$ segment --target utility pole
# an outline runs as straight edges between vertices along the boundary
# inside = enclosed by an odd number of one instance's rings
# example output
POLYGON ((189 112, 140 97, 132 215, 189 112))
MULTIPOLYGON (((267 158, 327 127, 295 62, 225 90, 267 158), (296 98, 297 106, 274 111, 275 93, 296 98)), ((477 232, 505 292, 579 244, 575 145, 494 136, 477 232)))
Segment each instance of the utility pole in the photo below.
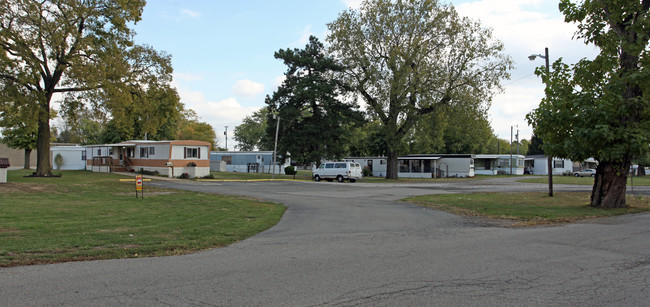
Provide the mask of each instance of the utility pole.
POLYGON ((228 126, 225 126, 224 137, 225 135, 225 146, 227 152, 228 150, 228 145, 227 143, 228 139, 227 132, 228 126))
POLYGON ((511 126, 511 134, 510 151, 510 162, 509 160, 510 168, 510 175, 514 174, 513 173, 513 167, 512 163, 513 153, 512 149, 513 135, 513 126, 511 126))
MULTIPOLYGON (((544 154, 547 155, 547 160, 548 180, 549 196, 552 197, 553 195, 553 191, 552 164, 552 156, 548 155, 548 152, 544 154)), ((545 55, 538 54, 536 55, 531 55, 527 58, 532 61, 537 57, 539 57, 545 59, 546 72, 550 75, 549 58, 549 53, 548 48, 545 48, 545 55)))
POLYGON ((273 164, 272 179, 276 178, 275 177, 276 155, 277 156, 276 151, 277 153, 277 146, 278 134, 279 130, 280 116, 275 114, 274 113, 273 118, 276 119, 277 117, 276 127, 275 140, 274 145, 273 160, 273 164))

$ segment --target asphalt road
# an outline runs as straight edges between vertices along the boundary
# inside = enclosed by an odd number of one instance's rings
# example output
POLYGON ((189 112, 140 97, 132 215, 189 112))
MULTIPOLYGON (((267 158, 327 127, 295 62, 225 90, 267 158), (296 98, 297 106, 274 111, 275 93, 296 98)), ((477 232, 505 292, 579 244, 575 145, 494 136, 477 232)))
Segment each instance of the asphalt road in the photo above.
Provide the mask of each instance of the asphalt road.
MULTIPOLYGON (((494 227, 481 222, 396 201, 408 195, 473 191, 546 191, 546 185, 514 183, 512 179, 493 179, 458 183, 389 185, 294 182, 202 183, 187 184, 157 181, 152 184, 206 192, 252 196, 283 203, 289 208, 278 225, 254 237, 226 247, 184 256, 80 262, 0 269, 0 306, 64 305, 79 306, 147 306, 152 305, 195 306, 318 306, 322 305, 407 306, 437 305, 492 306, 525 305, 648 306, 650 299, 650 214, 639 214, 562 226, 513 229, 494 227)), ((555 191, 588 191, 590 187, 556 185, 555 191)), ((648 195, 648 188, 638 188, 637 192, 648 195)))

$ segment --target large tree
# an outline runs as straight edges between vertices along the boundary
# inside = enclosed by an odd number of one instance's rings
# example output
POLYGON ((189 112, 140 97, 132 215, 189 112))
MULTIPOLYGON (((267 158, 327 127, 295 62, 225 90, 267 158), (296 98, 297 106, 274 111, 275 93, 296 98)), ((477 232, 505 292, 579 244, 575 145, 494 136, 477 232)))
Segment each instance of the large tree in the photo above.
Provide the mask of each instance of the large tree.
POLYGON ((0 127, 4 127, 0 141, 15 149, 24 150, 24 169, 30 169, 31 153, 36 148, 37 120, 36 122, 37 113, 34 98, 30 97, 30 93, 20 92, 19 89, 11 84, 6 84, 0 83, 0 127))
POLYGON ((267 127, 268 107, 264 107, 250 115, 244 118, 242 124, 235 127, 234 134, 234 140, 238 142, 241 151, 252 151, 256 149, 263 150, 272 150, 273 148, 267 148, 262 141, 262 139, 266 132, 267 127))
POLYGON ((342 158, 346 153, 346 142, 349 130, 345 126, 362 121, 361 115, 356 109, 356 104, 343 101, 342 97, 348 92, 345 84, 335 77, 335 73, 340 73, 345 69, 331 57, 326 54, 323 44, 312 35, 304 49, 282 49, 275 53, 275 57, 282 60, 287 67, 283 84, 273 93, 272 97, 267 97, 266 102, 270 110, 267 120, 267 138, 274 139, 278 117, 281 121, 278 144, 278 152, 288 152, 293 160, 305 164, 312 162, 320 163, 323 158, 342 158))
POLYGON ((180 140, 196 140, 208 142, 211 144, 211 150, 215 150, 219 148, 216 142, 216 134, 212 126, 205 122, 200 121, 195 111, 191 109, 188 109, 183 112, 183 117, 179 122, 175 139, 180 140))
POLYGON ((549 155, 568 158, 579 161, 592 157, 599 161, 591 195, 591 207, 615 208, 626 207, 626 182, 632 159, 646 155, 650 141, 650 56, 649 52, 650 28, 650 0, 617 1, 613 0, 585 1, 578 5, 564 0, 560 4, 560 10, 564 13, 566 22, 576 22, 579 28, 577 36, 601 49, 599 55, 593 60, 584 59, 571 67, 561 63, 561 59, 554 63, 551 73, 543 69, 537 69, 547 86, 546 95, 538 108, 529 114, 529 121, 544 142, 543 149, 549 155))
MULTIPOLYGON (((51 173, 50 158, 50 112, 53 98, 57 94, 94 90, 105 86, 105 80, 113 81, 113 93, 125 93, 118 90, 121 78, 132 71, 128 61, 124 61, 132 47, 133 31, 128 27, 139 20, 146 1, 140 0, 98 0, 90 1, 68 0, 47 1, 25 0, 2 0, 0 4, 0 73, 0 82, 19 88, 23 92, 27 92, 36 99, 38 112, 37 153, 37 166, 36 175, 45 176, 51 173)), ((119 95, 111 98, 119 100, 119 95)))
POLYGON ((487 116, 487 110, 483 109, 478 109, 473 106, 461 106, 454 108, 442 108, 437 112, 428 114, 422 117, 413 127, 410 133, 405 137, 405 141, 408 143, 409 153, 414 154, 430 153, 451 154, 477 154, 486 153, 490 142, 494 135, 487 116))
POLYGON ((492 37, 491 30, 483 28, 479 23, 460 16, 451 5, 443 5, 434 0, 367 0, 362 3, 360 10, 346 10, 333 22, 327 25, 331 33, 328 37, 333 54, 347 67, 342 78, 356 89, 365 100, 371 117, 381 122, 387 148, 387 178, 396 179, 398 171, 397 160, 402 140, 416 123, 428 114, 441 111, 443 107, 463 105, 474 108, 487 108, 495 91, 500 89, 500 80, 509 76, 507 70, 512 66, 510 58, 502 53, 503 45, 492 37))

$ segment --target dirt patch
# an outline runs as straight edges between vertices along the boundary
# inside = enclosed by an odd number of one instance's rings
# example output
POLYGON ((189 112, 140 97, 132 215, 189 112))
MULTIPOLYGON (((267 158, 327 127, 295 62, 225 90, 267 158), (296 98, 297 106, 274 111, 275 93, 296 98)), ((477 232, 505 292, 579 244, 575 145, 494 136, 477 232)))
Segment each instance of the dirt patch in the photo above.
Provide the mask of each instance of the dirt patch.
POLYGON ((28 183, 2 183, 0 186, 0 193, 10 193, 21 194, 44 193, 59 193, 63 192, 60 187, 54 184, 28 183))
MULTIPOLYGON (((175 193, 177 192, 169 191, 161 191, 159 192, 144 192, 145 197, 150 196, 148 197, 155 196, 169 195, 175 193)), ((132 196, 136 194, 133 192, 129 192, 131 193, 117 193, 114 195, 125 196, 132 196)))

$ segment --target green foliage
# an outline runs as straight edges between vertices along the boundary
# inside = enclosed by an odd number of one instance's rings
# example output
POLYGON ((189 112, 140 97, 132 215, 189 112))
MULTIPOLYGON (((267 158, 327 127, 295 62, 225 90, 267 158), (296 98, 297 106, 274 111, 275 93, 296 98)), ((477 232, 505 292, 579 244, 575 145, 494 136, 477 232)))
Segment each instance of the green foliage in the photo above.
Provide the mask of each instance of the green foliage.
POLYGON ((267 129, 268 107, 264 107, 255 112, 250 116, 246 116, 241 124, 234 129, 234 140, 238 142, 241 151, 252 151, 256 149, 263 150, 273 150, 273 148, 264 147, 265 144, 261 141, 267 129))
POLYGON ((54 157, 54 162, 57 170, 60 170, 64 163, 63 158, 60 153, 56 153, 58 154, 54 157))
POLYGON ((363 177, 369 177, 373 175, 372 172, 368 166, 366 166, 362 169, 362 173, 363 177))
POLYGON ((539 138, 536 134, 532 134, 530 145, 527 152, 527 155, 543 155, 544 153, 543 149, 542 148, 543 142, 541 138, 539 138))
POLYGON ((338 100, 347 93, 347 87, 333 74, 341 72, 345 69, 331 57, 326 55, 323 44, 319 42, 317 38, 312 36, 304 49, 282 49, 275 53, 275 57, 282 60, 288 68, 285 74, 286 78, 282 85, 273 94, 271 98, 267 96, 266 103, 273 114, 267 115, 266 144, 273 144, 278 116, 280 120, 280 130, 278 140, 278 153, 289 152, 293 161, 303 164, 314 162, 318 163, 324 158, 339 159, 347 154, 345 145, 349 136, 348 125, 354 125, 362 120, 361 114, 357 110, 356 104, 348 103, 338 100))
MULTIPOLYGON (((367 104, 369 116, 379 121, 383 128, 380 132, 381 142, 385 142, 388 156, 387 177, 395 179, 397 175, 397 157, 404 140, 426 114, 441 112, 444 107, 458 107, 462 109, 479 110, 486 109, 495 90, 500 88, 499 81, 509 76, 507 71, 512 65, 508 56, 504 55, 502 44, 493 38, 491 31, 481 27, 479 23, 459 16, 451 5, 440 5, 436 0, 409 0, 401 1, 379 0, 363 2, 360 10, 347 10, 340 14, 337 20, 329 24, 331 51, 347 68, 340 78, 348 82, 363 98, 367 104)), ((438 140, 423 140, 421 144, 436 145, 438 140)))
MULTIPOLYGON (((41 153, 49 153, 51 101, 55 93, 71 94, 61 101, 63 110, 77 110, 82 101, 90 103, 98 108, 103 107, 113 110, 111 103, 127 101, 142 88, 133 85, 163 84, 171 79, 171 67, 160 63, 169 62, 168 58, 161 56, 149 47, 133 45, 133 33, 130 26, 139 21, 145 1, 123 1, 101 0, 93 1, 61 0, 57 1, 0 1, 0 89, 13 89, 9 95, 2 95, 3 104, 9 102, 25 106, 29 104, 34 104, 34 117, 37 124, 37 147, 39 154, 36 174, 42 176, 49 174, 51 170, 49 155, 41 153), (20 99, 22 95, 29 99, 20 99)), ((120 118, 120 114, 111 114, 113 118, 120 118)), ((22 122, 31 126, 26 120, 22 122)))
POLYGON ((288 166, 284 168, 285 175, 296 175, 297 173, 297 171, 294 166, 288 166))
POLYGON ((176 137, 177 140, 196 140, 208 142, 212 145, 209 149, 216 148, 215 144, 216 134, 213 129, 211 125, 205 122, 200 122, 197 117, 193 110, 190 110, 185 113, 184 119, 183 117, 179 122, 178 127, 178 131, 176 137))
POLYGON ((414 154, 427 153, 454 154, 465 154, 469 153, 478 154, 487 152, 493 133, 487 115, 487 110, 479 107, 459 105, 457 106, 440 108, 438 112, 428 114, 422 117, 414 126, 412 132, 404 139, 408 144, 408 153, 414 154))
POLYGON ((584 59, 572 66, 564 64, 561 59, 554 63, 551 72, 541 68, 536 71, 547 85, 546 94, 539 107, 526 117, 544 143, 543 148, 547 154, 579 161, 592 157, 600 162, 592 195, 592 206, 616 207, 625 206, 625 192, 624 183, 632 158, 646 155, 650 141, 650 56, 650 1, 627 1, 624 6, 617 0, 590 1, 574 4, 567 0, 561 0, 560 7, 567 22, 578 23, 577 37, 595 45, 600 49, 599 55, 593 60, 584 59))

